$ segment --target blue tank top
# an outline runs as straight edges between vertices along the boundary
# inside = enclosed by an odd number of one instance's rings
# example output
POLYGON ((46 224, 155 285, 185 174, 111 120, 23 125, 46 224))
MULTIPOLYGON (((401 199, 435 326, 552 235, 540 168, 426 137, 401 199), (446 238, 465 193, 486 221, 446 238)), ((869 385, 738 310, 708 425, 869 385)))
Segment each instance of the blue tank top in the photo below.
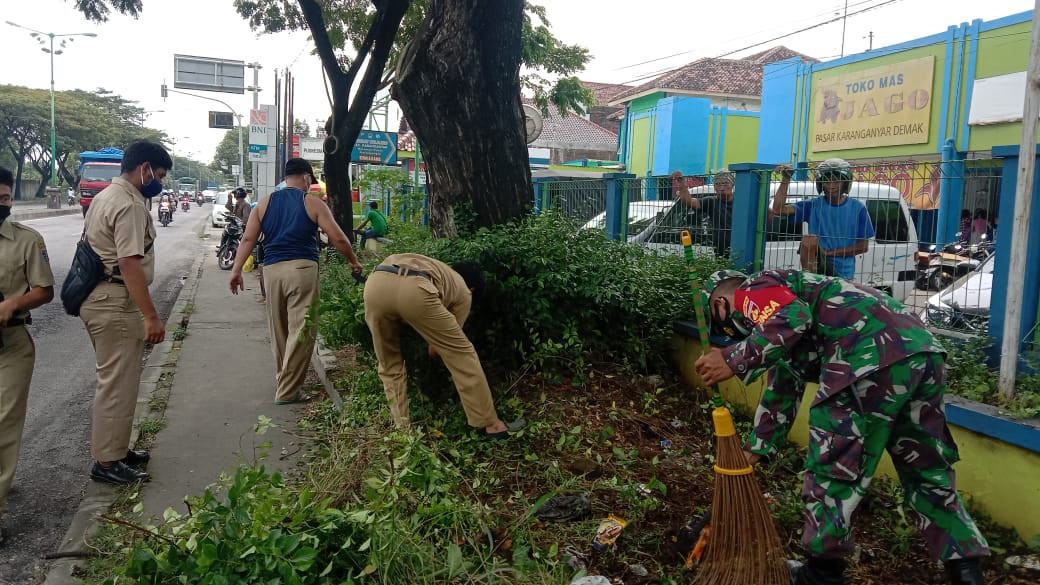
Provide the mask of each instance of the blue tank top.
POLYGON ((287 188, 272 193, 261 223, 261 229, 264 236, 264 264, 268 265, 290 260, 307 260, 318 261, 317 233, 318 226, 309 217, 306 210, 303 191, 293 188, 287 188))

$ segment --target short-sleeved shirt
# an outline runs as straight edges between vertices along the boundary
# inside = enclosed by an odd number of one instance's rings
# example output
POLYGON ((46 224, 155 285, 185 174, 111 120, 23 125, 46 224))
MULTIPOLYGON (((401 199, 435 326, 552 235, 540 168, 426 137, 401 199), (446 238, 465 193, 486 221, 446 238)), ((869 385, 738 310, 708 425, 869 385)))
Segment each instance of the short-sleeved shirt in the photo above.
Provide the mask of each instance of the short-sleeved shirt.
MULTIPOLYGON (((851 246, 862 240, 874 237, 875 231, 865 205, 860 201, 848 196, 840 205, 833 205, 827 201, 826 197, 822 196, 799 201, 793 204, 795 208, 794 221, 799 223, 807 221, 809 225, 809 234, 818 236, 820 247, 826 250, 832 250, 851 246)), ((855 256, 841 257, 827 257, 833 264, 835 275, 843 278, 852 279, 855 273, 855 256)))
POLYGON ((727 254, 730 247, 731 235, 733 220, 733 201, 723 201, 719 196, 706 196, 699 199, 705 224, 708 228, 716 255, 723 256, 727 254))
POLYGON ((454 315, 460 327, 463 326, 469 314, 472 302, 472 295, 462 276, 448 265, 438 260, 423 255, 410 253, 401 253, 386 257, 380 264, 384 265, 402 267, 421 271, 430 275, 434 286, 440 294, 441 300, 446 309, 454 315))
MULTIPOLYGON (((32 288, 49 287, 54 286, 54 278, 50 266, 46 247, 43 237, 33 229, 11 220, 7 220, 0 224, 0 291, 5 299, 15 298, 26 293, 32 288)), ((14 318, 24 318, 30 314, 26 311, 14 314, 14 318)))
POLYGON ((156 235, 152 217, 146 206, 144 197, 136 187, 120 177, 115 177, 110 184, 94 198, 85 219, 85 234, 88 242, 102 260, 109 274, 118 274, 118 262, 119 258, 141 257, 141 265, 147 285, 154 279, 154 254, 153 243, 156 235))
POLYGON ((252 208, 248 202, 244 198, 237 201, 232 214, 237 217, 245 223, 247 221, 252 208))
POLYGON ((385 216, 377 210, 369 209, 365 216, 365 220, 368 221, 374 233, 378 235, 385 235, 387 232, 387 222, 385 216))

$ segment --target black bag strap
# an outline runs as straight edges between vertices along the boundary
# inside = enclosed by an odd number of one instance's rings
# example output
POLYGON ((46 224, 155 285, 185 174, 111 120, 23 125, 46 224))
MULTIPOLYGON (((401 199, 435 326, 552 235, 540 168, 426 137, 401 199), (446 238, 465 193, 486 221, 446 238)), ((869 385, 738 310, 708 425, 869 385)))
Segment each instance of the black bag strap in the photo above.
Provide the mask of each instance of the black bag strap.
MULTIPOLYGON (((113 278, 121 276, 121 272, 117 263, 112 269, 111 274, 107 274, 107 266, 105 269, 106 274, 103 275, 103 280, 112 281, 113 278)), ((81 236, 81 241, 88 245, 93 249, 86 237, 86 226, 85 224, 81 236)), ((154 239, 146 246, 143 253, 146 255, 149 251, 151 251, 154 245, 154 239)), ((102 261, 103 268, 105 265, 104 261, 102 261)))

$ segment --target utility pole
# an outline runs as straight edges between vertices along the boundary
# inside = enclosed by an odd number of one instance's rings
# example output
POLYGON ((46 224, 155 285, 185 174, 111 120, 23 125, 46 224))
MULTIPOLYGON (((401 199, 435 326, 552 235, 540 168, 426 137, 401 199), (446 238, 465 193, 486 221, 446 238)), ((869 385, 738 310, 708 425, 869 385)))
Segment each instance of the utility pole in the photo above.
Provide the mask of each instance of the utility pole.
MULTIPOLYGON (((1013 222, 1010 233, 1012 239, 1006 295, 1006 304, 999 376, 999 393, 1005 397, 1011 397, 1015 390, 1020 344, 1022 309, 1022 291, 1024 287, 1028 239, 1028 229, 1034 185, 1034 171, 1037 154, 1037 132, 1040 119, 1040 19, 1034 17, 1032 26, 1031 43, 1027 74, 1022 123, 1022 134, 1019 156, 1013 222)), ((1036 0, 1034 14, 1040 12, 1040 0, 1036 0)))
POLYGON ((848 0, 845 0, 844 6, 844 10, 842 22, 842 28, 841 51, 841 57, 845 56, 844 55, 844 46, 845 42, 846 28, 848 12, 848 0))
POLYGON ((872 51, 874 34, 873 31, 870 31, 867 36, 869 40, 868 51, 872 51))

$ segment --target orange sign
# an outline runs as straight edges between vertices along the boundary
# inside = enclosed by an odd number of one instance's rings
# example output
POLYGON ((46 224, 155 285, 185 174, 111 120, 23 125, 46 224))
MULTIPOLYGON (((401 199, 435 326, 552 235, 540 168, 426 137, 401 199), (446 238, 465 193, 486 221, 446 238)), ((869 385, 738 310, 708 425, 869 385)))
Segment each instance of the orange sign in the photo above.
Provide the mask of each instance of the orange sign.
POLYGON ((898 189, 911 209, 922 210, 933 210, 939 207, 939 188, 942 169, 938 163, 923 163, 907 161, 896 163, 876 163, 860 165, 853 163, 854 181, 888 185, 898 189))

